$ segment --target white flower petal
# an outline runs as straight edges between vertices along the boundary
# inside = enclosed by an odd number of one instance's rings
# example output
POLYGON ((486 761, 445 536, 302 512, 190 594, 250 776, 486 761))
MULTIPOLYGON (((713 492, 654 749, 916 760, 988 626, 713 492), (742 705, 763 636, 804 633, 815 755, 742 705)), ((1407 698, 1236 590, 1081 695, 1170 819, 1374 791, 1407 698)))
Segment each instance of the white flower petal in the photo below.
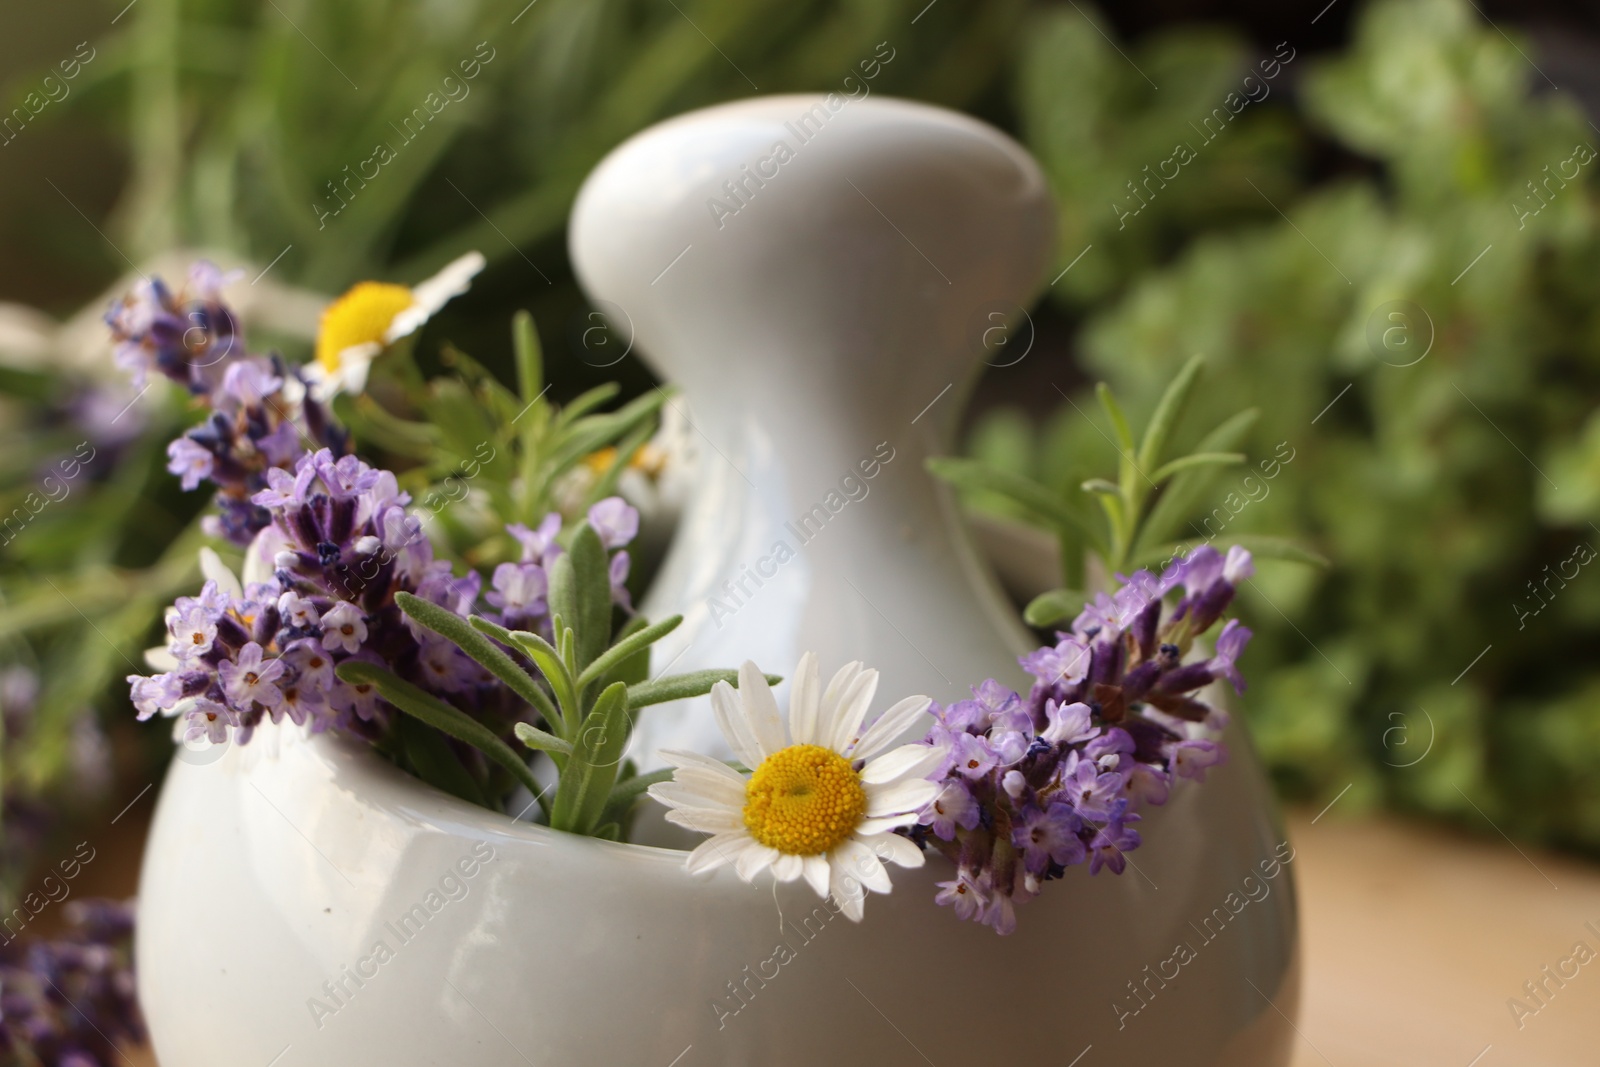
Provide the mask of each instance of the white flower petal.
POLYGON ((861 671, 863 665, 858 661, 853 661, 839 668, 826 687, 821 698, 815 730, 816 744, 826 747, 830 745, 837 726, 838 717, 844 695, 861 671))
POLYGON ((879 673, 873 669, 867 669, 860 672, 841 696, 840 705, 835 720, 830 747, 842 754, 849 754, 859 737, 861 726, 875 693, 879 679, 879 673))
POLYGON ((390 343, 415 331, 451 299, 467 291, 473 278, 484 268, 486 261, 481 253, 473 250, 448 264, 433 276, 412 287, 413 304, 392 319, 384 341, 390 343))
POLYGON ((931 698, 924 696, 913 696, 900 701, 892 706, 869 727, 851 755, 858 759, 869 759, 909 731, 931 704, 931 698))
POLYGON ((144 650, 143 659, 152 670, 161 673, 165 673, 178 669, 179 661, 171 653, 166 646, 159 646, 144 650))
POLYGON ((804 745, 819 744, 817 728, 820 696, 820 685, 817 659, 814 653, 808 651, 801 657, 792 680, 789 707, 789 726, 791 738, 795 744, 804 745))
POLYGON ((215 581, 220 591, 228 594, 236 599, 242 599, 244 595, 240 580, 211 547, 202 547, 199 551, 199 564, 204 578, 215 581))
POLYGON ((864 901, 866 893, 862 886, 856 880, 846 880, 842 864, 836 862, 836 857, 830 863, 830 894, 835 901, 841 913, 854 922, 860 922, 864 915, 864 901))
POLYGON ((860 772, 861 781, 868 784, 886 784, 900 779, 921 778, 936 768, 943 758, 943 753, 936 747, 913 743, 902 746, 868 761, 860 772))
POLYGON ((735 871, 741 879, 747 882, 752 881, 756 875, 772 866, 782 856, 777 850, 750 839, 750 843, 735 860, 735 871))
MULTIPOLYGON (((739 672, 739 696, 751 734, 765 758, 787 746, 783 725, 773 693, 763 674, 753 662, 747 660, 741 666, 739 672)), ((757 763, 749 763, 753 771, 757 763)))
POLYGON ((667 821, 691 830, 708 833, 725 833, 744 829, 744 823, 739 813, 719 808, 691 807, 677 807, 668 811, 665 817, 667 821))
POLYGON ((801 877, 805 866, 804 857, 792 854, 780 854, 772 869, 776 880, 785 883, 794 881, 801 877))
POLYGON ((845 875, 854 877, 870 890, 880 893, 889 893, 892 889, 892 883, 883 864, 873 850, 853 838, 844 840, 830 852, 830 861, 836 871, 842 870, 845 875))
POLYGON ((888 816, 871 817, 863 819, 855 828, 855 836, 862 837, 882 834, 904 826, 912 825, 919 820, 920 811, 911 811, 888 816))
POLYGON ((742 810, 747 798, 744 779, 732 779, 698 768, 682 768, 675 772, 673 782, 704 798, 708 806, 722 805, 742 810))
POLYGON ((719 681, 714 686, 710 694, 713 711, 720 729, 739 760, 752 770, 759 766, 765 756, 751 733, 736 691, 726 681, 719 681))
POLYGON ((865 785, 868 803, 866 814, 870 817, 878 817, 900 813, 920 811, 938 795, 939 786, 931 781, 917 779, 900 781, 885 785, 865 785))
POLYGON ((720 760, 696 752, 663 749, 658 753, 667 764, 675 769, 695 768, 726 777, 742 786, 745 780, 744 776, 720 760))
POLYGON ((702 808, 724 810, 736 815, 742 810, 743 798, 742 793, 731 799, 699 789, 693 781, 686 780, 681 776, 696 773, 686 771, 670 782, 652 784, 647 791, 649 796, 670 807, 677 808, 702 808))
POLYGON ((830 867, 826 854, 811 855, 804 858, 803 875, 806 881, 819 896, 825 900, 827 898, 830 875, 830 867))
POLYGON ((735 861, 747 846, 754 843, 741 828, 741 832, 717 834, 705 840, 690 853, 685 864, 688 873, 695 874, 714 869, 735 861))
POLYGON ((854 836, 856 840, 873 851, 882 861, 894 863, 905 868, 918 868, 925 864, 925 853, 906 837, 894 833, 876 834, 864 838, 858 833, 854 836))

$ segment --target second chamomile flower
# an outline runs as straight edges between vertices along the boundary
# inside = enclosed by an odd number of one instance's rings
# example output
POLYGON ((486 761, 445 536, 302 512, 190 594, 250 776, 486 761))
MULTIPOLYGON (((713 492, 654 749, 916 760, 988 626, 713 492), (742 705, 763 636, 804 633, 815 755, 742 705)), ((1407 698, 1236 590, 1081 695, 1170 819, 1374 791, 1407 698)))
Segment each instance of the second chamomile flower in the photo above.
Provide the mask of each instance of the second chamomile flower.
POLYGON ((358 283, 328 306, 321 318, 313 361, 303 368, 317 398, 326 401, 339 392, 359 393, 363 390, 371 362, 393 343, 415 332, 453 298, 467 291, 472 279, 485 267, 485 258, 478 252, 470 252, 451 262, 432 277, 412 287, 391 283, 368 281, 358 283))
POLYGON ((686 866, 692 874, 730 864, 745 882, 770 869, 777 881, 805 880, 821 897, 833 896, 843 914, 858 922, 864 913, 865 889, 885 894, 892 888, 883 859, 908 868, 922 866, 923 852, 895 829, 914 824, 939 788, 924 777, 937 767, 944 753, 921 743, 889 748, 929 707, 930 698, 918 696, 899 701, 865 730, 863 724, 878 683, 878 673, 853 662, 840 669, 823 690, 815 656, 807 652, 795 671, 787 730, 765 678, 752 662, 742 665, 738 691, 720 681, 710 695, 718 723, 738 759, 754 771, 742 773, 708 756, 674 750, 661 753, 675 771, 673 781, 652 786, 649 795, 671 808, 667 820, 711 836, 689 855, 686 866))

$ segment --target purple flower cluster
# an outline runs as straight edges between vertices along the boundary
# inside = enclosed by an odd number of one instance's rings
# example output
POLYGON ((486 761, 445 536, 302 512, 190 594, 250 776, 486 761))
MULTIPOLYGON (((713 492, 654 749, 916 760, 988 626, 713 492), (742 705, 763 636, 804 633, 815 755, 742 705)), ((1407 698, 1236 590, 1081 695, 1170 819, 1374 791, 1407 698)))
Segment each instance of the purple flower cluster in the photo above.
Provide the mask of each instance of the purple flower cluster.
POLYGON ((270 520, 249 547, 243 587, 226 589, 215 577, 206 582, 199 596, 180 598, 166 616, 172 669, 150 677, 130 676, 133 700, 142 720, 158 712, 183 716, 186 737, 219 743, 230 738, 246 743, 263 719, 288 720, 318 732, 334 726, 374 740, 387 736, 393 713, 369 686, 351 686, 334 676, 335 664, 354 657, 383 664, 425 689, 482 712, 495 695, 484 672, 453 645, 414 629, 394 604, 394 593, 406 590, 465 615, 478 598, 479 576, 454 577, 449 562, 434 559, 431 543, 404 509, 409 500, 392 473, 373 469, 351 455, 336 459, 327 449, 301 456, 292 469, 268 468, 267 487, 249 498, 270 520))
POLYGON ((942 785, 912 837, 945 853, 957 866, 956 878, 941 883, 937 903, 951 905, 959 918, 984 922, 1003 934, 1015 930, 1015 906, 1037 895, 1043 883, 1086 861, 1092 875, 1104 868, 1122 874, 1128 853, 1139 846, 1139 808, 1165 803, 1177 777, 1203 780, 1207 768, 1226 761, 1226 749, 1211 737, 1226 724, 1226 713, 1200 702, 1195 692, 1220 677, 1244 689, 1235 664, 1252 634, 1235 619, 1226 623, 1209 658, 1183 663, 1195 639, 1210 629, 1233 598, 1237 584, 1254 572, 1249 552, 1235 545, 1225 556, 1206 545, 1173 562, 1160 576, 1140 570, 1111 594, 1099 593, 1052 646, 1042 647, 1019 661, 1036 681, 1025 697, 990 679, 974 689, 972 699, 933 709, 936 719, 926 743, 942 748, 946 759, 930 777, 942 785), (1163 620, 1164 598, 1181 586, 1182 594, 1163 620))
POLYGON ((132 374, 136 386, 142 388, 149 373, 155 371, 184 386, 210 409, 207 419, 168 446, 169 468, 189 491, 207 479, 218 485, 220 516, 207 519, 208 532, 244 545, 267 523, 267 516, 250 498, 266 486, 266 472, 275 467, 291 467, 308 449, 320 446, 341 453, 347 448, 344 436, 308 394, 298 370, 277 357, 248 355, 236 315, 221 299, 221 289, 234 279, 203 260, 192 267, 186 286, 175 294, 159 278, 142 281, 105 315, 115 342, 115 362, 132 374))
POLYGON ((144 1039, 144 1026, 137 1004, 131 958, 132 906, 114 901, 87 900, 70 902, 65 908, 69 931, 54 940, 12 940, 0 945, 0 1059, 9 1064, 105 1067, 126 1062, 117 1043, 135 1043, 144 1039))
MULTIPOLYGON (((479 602, 482 578, 474 571, 458 577, 447 560, 437 559, 419 520, 405 511, 410 499, 391 472, 373 469, 357 458, 322 450, 301 457, 292 470, 268 469, 268 487, 250 498, 269 515, 270 523, 249 547, 243 588, 223 589, 216 578, 207 581, 198 597, 181 597, 166 616, 172 669, 153 676, 129 676, 133 700, 141 721, 159 713, 182 716, 185 739, 247 742, 261 722, 289 720, 317 732, 333 727, 380 743, 389 739, 395 711, 369 686, 349 684, 335 676, 335 666, 351 658, 379 664, 507 735, 529 709, 454 644, 411 621, 395 604, 395 594, 404 590, 467 618, 479 602), (252 569, 270 560, 270 577, 251 582, 252 569)), ((524 546, 523 562, 500 565, 487 598, 506 625, 547 628, 545 564, 559 554, 560 516, 551 514, 536 531, 512 527, 524 546)), ((630 538, 638 516, 618 499, 598 504, 590 515, 622 521, 630 538)))

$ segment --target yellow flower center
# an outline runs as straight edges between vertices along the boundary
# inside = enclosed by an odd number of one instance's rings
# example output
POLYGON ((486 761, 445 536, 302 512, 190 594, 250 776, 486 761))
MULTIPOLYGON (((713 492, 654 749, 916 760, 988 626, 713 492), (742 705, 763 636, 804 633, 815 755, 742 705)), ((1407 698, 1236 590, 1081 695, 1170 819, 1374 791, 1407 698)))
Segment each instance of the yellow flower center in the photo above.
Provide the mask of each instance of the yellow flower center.
POLYGON ((409 288, 401 285, 368 281, 357 284, 336 300, 325 310, 320 321, 315 358, 330 374, 340 368, 340 354, 348 348, 369 343, 382 344, 394 317, 414 304, 414 296, 409 288))
POLYGON ((785 854, 808 856, 827 852, 848 838, 866 813, 867 797, 858 774, 846 758, 829 749, 813 745, 793 745, 766 757, 747 783, 743 817, 746 828, 756 840, 785 854))

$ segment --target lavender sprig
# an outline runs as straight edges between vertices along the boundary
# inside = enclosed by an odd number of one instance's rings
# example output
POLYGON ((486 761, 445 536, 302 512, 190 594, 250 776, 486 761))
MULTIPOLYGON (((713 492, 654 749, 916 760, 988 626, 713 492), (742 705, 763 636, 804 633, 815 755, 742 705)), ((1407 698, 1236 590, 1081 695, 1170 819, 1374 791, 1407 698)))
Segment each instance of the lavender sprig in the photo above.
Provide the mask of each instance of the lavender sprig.
POLYGON ((251 498, 265 487, 268 470, 291 467, 310 449, 323 447, 341 456, 347 449, 347 437, 309 395, 299 371, 276 356, 249 355, 237 316, 221 298, 222 288, 236 277, 203 260, 192 267, 185 285, 175 293, 159 278, 143 280, 105 315, 115 342, 115 361, 132 374, 135 386, 142 388, 150 372, 161 374, 183 386, 210 411, 205 420, 168 445, 169 471, 181 478, 184 490, 193 490, 205 479, 217 485, 220 515, 205 519, 206 532, 244 546, 268 523, 268 516, 251 498))
POLYGON ((136 997, 131 952, 134 915, 131 903, 102 900, 82 900, 66 904, 67 932, 53 940, 17 939, 0 944, 0 1060, 23 1067, 106 1067, 126 1062, 118 1046, 143 1041, 145 1032, 136 997))
POLYGON ((1237 584, 1254 572, 1250 553, 1235 545, 1224 557, 1208 545, 1172 562, 1159 577, 1139 570, 1112 594, 1100 593, 1057 638, 1019 661, 1036 681, 1025 698, 991 679, 972 690, 973 698, 933 709, 937 719, 925 742, 945 752, 944 762, 930 777, 942 787, 911 836, 945 854, 957 867, 955 878, 939 883, 938 903, 952 906, 959 918, 983 922, 1005 935, 1016 927, 1015 906, 1037 896, 1043 883, 1062 876, 1069 867, 1087 863, 1092 876, 1105 867, 1120 875, 1142 838, 1135 828, 1141 807, 1166 803, 1178 777, 1203 781, 1207 768, 1226 762, 1227 750, 1214 736, 1228 723, 1226 713, 1201 701, 1196 692, 1220 677, 1243 689, 1236 663, 1252 633, 1236 620, 1227 621, 1210 656, 1184 663, 1196 638, 1210 630, 1233 599, 1237 584), (1181 587, 1183 595, 1164 613, 1164 597, 1181 587))

